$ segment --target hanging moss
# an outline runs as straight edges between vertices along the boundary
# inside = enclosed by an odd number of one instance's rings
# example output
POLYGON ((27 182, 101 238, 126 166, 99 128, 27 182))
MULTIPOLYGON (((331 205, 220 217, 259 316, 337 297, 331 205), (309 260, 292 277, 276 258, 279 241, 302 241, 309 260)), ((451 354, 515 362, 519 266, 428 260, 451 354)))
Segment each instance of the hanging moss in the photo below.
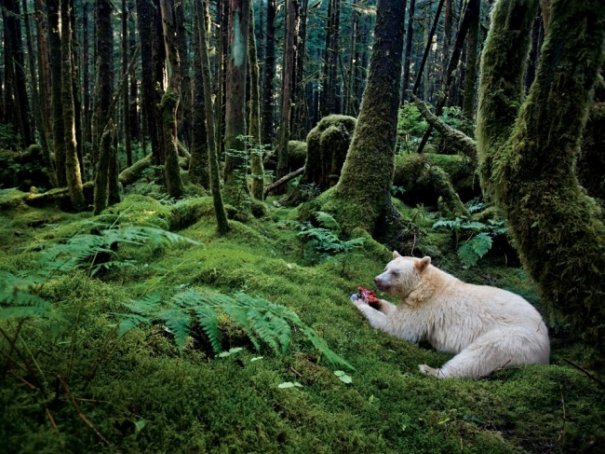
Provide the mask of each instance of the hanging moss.
MULTIPOLYGON (((491 161, 489 176, 495 190, 496 200, 508 219, 511 233, 523 264, 539 285, 546 300, 557 310, 564 314, 575 330, 594 346, 602 367, 605 348, 605 281, 605 229, 598 206, 579 185, 574 171, 580 140, 592 99, 592 88, 603 60, 605 40, 605 4, 600 0, 586 0, 576 1, 554 0, 551 5, 551 17, 535 80, 509 134, 506 117, 503 126, 495 127, 500 110, 486 101, 504 84, 493 85, 498 67, 489 62, 503 59, 514 42, 496 44, 494 39, 488 39, 483 59, 481 96, 485 99, 480 104, 482 121, 478 127, 479 150, 485 162, 491 161)), ((506 15, 526 1, 500 1, 494 11, 491 35, 498 34, 519 15, 506 15)), ((514 81, 520 74, 509 74, 514 81)))

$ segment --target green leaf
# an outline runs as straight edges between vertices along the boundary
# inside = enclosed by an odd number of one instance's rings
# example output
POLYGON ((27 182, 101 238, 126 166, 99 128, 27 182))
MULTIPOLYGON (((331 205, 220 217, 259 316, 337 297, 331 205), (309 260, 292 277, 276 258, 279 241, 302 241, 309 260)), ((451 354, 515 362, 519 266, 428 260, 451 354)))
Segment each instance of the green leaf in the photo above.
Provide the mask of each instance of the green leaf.
POLYGON ((322 227, 333 230, 339 230, 340 226, 334 217, 328 213, 321 211, 315 212, 315 217, 322 227))
POLYGON ((283 382, 278 385, 279 390, 280 389, 286 389, 298 387, 303 387, 303 385, 298 382, 283 382))
POLYGON ((336 370, 335 372, 334 370, 334 375, 336 375, 339 379, 341 381, 346 384, 352 384, 352 377, 345 373, 344 371, 340 370, 336 370))
POLYGON ((234 347, 224 352, 222 352, 217 356, 223 358, 228 357, 234 354, 241 352, 244 349, 241 347, 234 347))

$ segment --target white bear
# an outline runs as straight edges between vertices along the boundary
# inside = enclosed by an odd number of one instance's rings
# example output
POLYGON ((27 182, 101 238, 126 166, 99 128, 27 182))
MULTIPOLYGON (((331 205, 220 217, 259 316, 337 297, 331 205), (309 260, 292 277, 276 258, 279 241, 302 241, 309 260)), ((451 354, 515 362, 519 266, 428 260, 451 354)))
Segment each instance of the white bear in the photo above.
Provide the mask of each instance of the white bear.
POLYGON ((350 298, 368 320, 371 326, 410 342, 428 341, 438 351, 458 353, 440 368, 436 369, 423 364, 418 367, 422 373, 440 378, 460 377, 477 378, 486 376, 497 369, 519 365, 549 362, 550 346, 547 328, 541 316, 533 306, 520 296, 502 289, 466 283, 432 265, 430 257, 421 258, 405 257, 394 251, 392 261, 387 264, 385 271, 374 279, 376 287, 400 299, 397 306, 385 300, 370 304, 356 294, 350 298))

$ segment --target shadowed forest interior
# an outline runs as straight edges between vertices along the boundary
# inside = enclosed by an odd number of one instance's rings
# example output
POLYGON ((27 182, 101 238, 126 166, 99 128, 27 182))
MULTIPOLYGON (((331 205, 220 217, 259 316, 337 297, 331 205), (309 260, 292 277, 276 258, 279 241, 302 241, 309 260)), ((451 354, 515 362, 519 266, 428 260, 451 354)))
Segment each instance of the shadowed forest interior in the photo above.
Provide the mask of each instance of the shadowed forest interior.
POLYGON ((595 0, 1 0, 0 9, 0 452, 37 452, 600 452, 605 442, 605 150, 605 2, 595 0), (423 341, 414 344, 372 328, 349 299, 361 286, 394 303, 407 303, 377 289, 373 281, 395 252, 421 258, 467 282, 498 287, 522 296, 543 316, 551 340, 550 364, 504 365, 486 377, 440 379, 421 374, 419 364, 440 367, 454 356, 423 341))

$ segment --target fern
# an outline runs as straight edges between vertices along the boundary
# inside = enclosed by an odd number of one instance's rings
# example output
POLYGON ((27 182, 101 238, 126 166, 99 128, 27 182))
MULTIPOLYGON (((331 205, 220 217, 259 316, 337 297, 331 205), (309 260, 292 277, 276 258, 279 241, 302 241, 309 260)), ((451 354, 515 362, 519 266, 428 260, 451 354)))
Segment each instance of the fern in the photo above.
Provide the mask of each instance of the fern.
POLYGON ((33 287, 38 283, 36 279, 19 277, 9 272, 4 271, 0 271, 0 320, 6 320, 19 318, 40 317, 44 318, 52 316, 52 308, 51 304, 33 292, 33 287))
POLYGON ((190 288, 176 294, 162 306, 159 295, 144 296, 125 305, 132 313, 116 315, 121 319, 118 331, 120 336, 138 326, 155 322, 162 322, 174 338, 175 343, 180 350, 187 346, 187 339, 195 323, 199 324, 216 354, 221 353, 220 332, 218 317, 221 312, 246 334, 256 349, 260 350, 263 344, 278 354, 286 353, 290 345, 294 328, 304 334, 311 343, 330 363, 352 369, 352 365, 330 349, 324 340, 311 328, 302 321, 295 312, 283 306, 272 303, 264 299, 250 296, 241 292, 232 297, 218 293, 200 293, 190 288))
POLYGON ((165 230, 151 227, 130 225, 124 226, 108 225, 103 223, 92 222, 87 224, 93 230, 97 231, 97 234, 77 234, 63 243, 54 244, 41 251, 39 258, 40 262, 44 265, 42 273, 47 276, 57 272, 65 273, 77 268, 86 268, 89 275, 93 276, 103 269, 107 270, 117 268, 121 269, 133 266, 133 262, 127 260, 119 261, 117 249, 120 244, 139 246, 146 244, 156 246, 167 244, 185 243, 199 246, 199 242, 165 230), (103 256, 103 261, 99 260, 103 256))
POLYGON ((491 249, 493 242, 491 236, 483 231, 460 246, 457 252, 458 257, 463 264, 467 266, 473 266, 491 249))
MULTIPOLYGON (((457 255, 461 263, 466 266, 473 266, 490 251, 493 245, 493 237, 507 234, 507 227, 504 220, 498 219, 490 219, 485 223, 469 219, 465 217, 457 217, 453 219, 440 219, 433 223, 433 229, 447 229, 452 231, 454 235, 457 251, 457 255), (468 234, 468 238, 461 244, 459 244, 460 238, 463 233, 468 234)), ((486 207, 482 202, 475 202, 471 206, 478 211, 486 207)))
POLYGON ((338 223, 334 217, 328 213, 321 211, 315 212, 315 217, 322 227, 328 229, 340 231, 340 227, 338 223))

